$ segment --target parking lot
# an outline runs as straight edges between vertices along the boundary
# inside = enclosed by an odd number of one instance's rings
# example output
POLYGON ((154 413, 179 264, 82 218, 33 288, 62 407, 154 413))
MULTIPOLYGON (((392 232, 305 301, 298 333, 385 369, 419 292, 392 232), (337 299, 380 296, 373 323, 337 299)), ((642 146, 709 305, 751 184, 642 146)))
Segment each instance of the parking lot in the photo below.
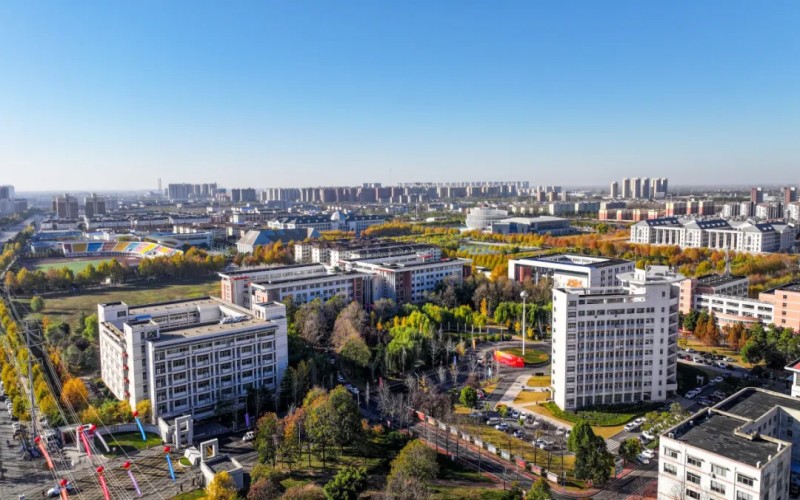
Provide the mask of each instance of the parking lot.
POLYGON ((510 410, 506 417, 502 418, 497 411, 481 410, 473 410, 470 414, 470 418, 476 423, 487 426, 506 433, 513 439, 517 439, 537 448, 558 455, 567 453, 566 442, 571 429, 557 426, 531 413, 520 413, 515 410, 510 410))
POLYGON ((38 494, 54 481, 53 475, 47 468, 43 458, 31 458, 15 437, 15 430, 12 426, 15 422, 27 430, 26 424, 13 421, 6 409, 4 401, 0 413, 0 498, 16 498, 21 493, 33 490, 38 494))

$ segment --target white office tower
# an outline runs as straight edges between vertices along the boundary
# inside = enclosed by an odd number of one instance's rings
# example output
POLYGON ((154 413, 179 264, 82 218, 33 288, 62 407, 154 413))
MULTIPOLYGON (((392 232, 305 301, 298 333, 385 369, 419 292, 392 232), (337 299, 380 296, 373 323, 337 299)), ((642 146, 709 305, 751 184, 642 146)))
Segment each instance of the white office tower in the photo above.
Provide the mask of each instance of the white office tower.
POLYGON ((653 266, 645 270, 637 269, 633 272, 617 275, 623 286, 616 288, 553 288, 552 349, 552 389, 555 402, 562 409, 573 410, 588 406, 633 403, 641 401, 661 401, 673 395, 677 389, 676 370, 680 283, 684 278, 664 266, 653 266))
POLYGON ((140 400, 149 399, 152 404, 153 420, 158 417, 169 418, 185 415, 198 419, 214 416, 220 405, 243 408, 248 391, 264 387, 275 392, 288 363, 286 307, 279 303, 255 304, 251 311, 215 298, 200 298, 133 307, 121 302, 98 304, 98 314, 102 379, 118 399, 129 401, 133 409, 140 400))

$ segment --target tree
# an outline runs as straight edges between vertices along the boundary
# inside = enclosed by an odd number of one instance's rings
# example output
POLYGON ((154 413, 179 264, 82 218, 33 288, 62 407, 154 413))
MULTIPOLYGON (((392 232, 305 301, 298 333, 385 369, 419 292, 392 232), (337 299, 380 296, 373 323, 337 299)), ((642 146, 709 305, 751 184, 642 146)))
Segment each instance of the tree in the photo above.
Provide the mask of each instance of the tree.
POLYGON ((36 295, 31 299, 30 306, 32 312, 36 313, 40 312, 44 309, 45 303, 44 305, 44 301, 41 296, 36 295))
POLYGON ((355 442, 362 432, 361 419, 359 408, 353 397, 346 388, 340 385, 329 392, 326 403, 330 405, 335 424, 334 440, 342 448, 346 445, 355 442))
POLYGON ((459 399, 463 406, 467 408, 474 408, 477 403, 478 399, 478 393, 474 388, 470 387, 464 387, 461 391, 459 399))
POLYGON ((533 484, 531 488, 526 497, 526 500, 550 500, 552 497, 550 484, 544 478, 540 477, 533 484))
POLYGON ((416 479, 420 481, 429 481, 435 478, 438 473, 437 454, 423 442, 417 439, 411 441, 402 449, 391 463, 391 468, 389 476, 390 482, 393 477, 397 477, 401 476, 416 479))
POLYGON ((282 436, 281 423, 276 414, 271 412, 265 414, 258 419, 256 426, 255 447, 261 462, 267 462, 274 466, 276 465, 279 441, 282 436))
POLYGON ((83 381, 79 378, 73 377, 65 382, 62 389, 61 399, 63 403, 71 407, 75 412, 84 408, 88 405, 88 391, 83 381))
POLYGON ((85 318, 83 325, 83 331, 82 333, 85 338, 92 342, 96 342, 99 333, 98 318, 96 313, 85 318))
POLYGON ((356 500, 361 492, 366 486, 366 472, 365 468, 346 467, 339 471, 333 479, 327 483, 324 487, 325 496, 327 500, 356 500))
POLYGON ((619 451, 619 455, 629 462, 633 462, 636 458, 641 452, 641 443, 639 439, 635 438, 629 438, 624 441, 620 444, 619 451))
POLYGON ((751 364, 756 364, 760 362, 763 358, 763 352, 761 347, 757 341, 753 340, 748 340, 741 349, 740 353, 744 361, 751 364))
POLYGON ((607 450, 605 440, 601 437, 596 436, 588 423, 584 420, 579 420, 575 425, 567 443, 568 449, 576 454, 575 467, 575 477, 579 479, 590 479, 599 484, 603 484, 608 480, 613 464, 613 458, 607 450))
POLYGON ((234 480, 227 471, 222 471, 215 474, 213 479, 209 484, 206 490, 207 495, 205 500, 236 500, 238 497, 238 489, 234 480))
POLYGON ((152 407, 151 403, 149 399, 143 399, 136 404, 136 410, 140 419, 145 422, 149 422, 151 418, 151 413, 152 407))
POLYGON ((251 485, 247 495, 247 500, 274 500, 280 498, 281 494, 281 489, 278 484, 266 478, 260 478, 251 485))

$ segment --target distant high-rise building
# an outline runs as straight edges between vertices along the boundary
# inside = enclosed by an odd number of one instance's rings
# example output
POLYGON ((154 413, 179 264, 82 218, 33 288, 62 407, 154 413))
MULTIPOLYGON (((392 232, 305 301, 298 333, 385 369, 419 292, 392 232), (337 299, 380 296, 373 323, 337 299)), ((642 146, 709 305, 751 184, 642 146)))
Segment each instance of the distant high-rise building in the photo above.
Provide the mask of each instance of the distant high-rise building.
POLYGON ((651 180, 648 178, 643 178, 641 184, 641 189, 640 198, 644 199, 648 199, 652 198, 651 190, 650 186, 651 180))
POLYGON ((611 183, 610 188, 610 197, 613 198, 618 198, 620 194, 619 183, 615 181, 611 183))
POLYGON ((622 182, 622 197, 626 199, 633 198, 632 194, 631 179, 629 178, 624 178, 622 182))
POLYGON ((58 219, 71 220, 79 219, 79 206, 78 201, 75 197, 65 194, 66 195, 54 197, 52 204, 53 211, 58 219))
POLYGON ((635 199, 641 199, 641 191, 642 187, 640 178, 632 178, 630 182, 631 182, 631 197, 635 199))
POLYGON ((785 206, 790 204, 798 200, 797 195, 797 191, 796 187, 791 187, 787 186, 782 189, 783 199, 783 203, 785 206))
POLYGON ((0 200, 7 200, 14 199, 15 195, 14 191, 14 187, 10 185, 2 185, 0 188, 0 200))
POLYGON ((764 199, 764 194, 761 187, 757 187, 751 188, 750 202, 756 205, 760 203, 763 203, 764 199))
POLYGON ((168 198, 172 201, 188 201, 194 193, 194 185, 185 183, 181 183, 179 184, 168 184, 167 190, 168 194, 168 198))
POLYGON ((89 197, 84 198, 84 202, 85 206, 84 211, 86 217, 91 218, 100 215, 105 215, 107 211, 107 199, 103 197, 99 197, 94 193, 89 197))

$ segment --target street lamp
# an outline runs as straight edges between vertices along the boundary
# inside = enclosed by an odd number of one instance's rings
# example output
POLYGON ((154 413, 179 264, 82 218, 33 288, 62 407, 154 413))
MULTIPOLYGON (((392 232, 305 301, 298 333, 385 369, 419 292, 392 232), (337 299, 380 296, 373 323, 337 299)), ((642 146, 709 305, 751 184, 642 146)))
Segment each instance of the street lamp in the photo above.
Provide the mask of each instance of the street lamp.
POLYGON ((528 293, 523 290, 520 294, 523 303, 522 326, 522 356, 525 357, 525 347, 526 325, 526 300, 528 293))

